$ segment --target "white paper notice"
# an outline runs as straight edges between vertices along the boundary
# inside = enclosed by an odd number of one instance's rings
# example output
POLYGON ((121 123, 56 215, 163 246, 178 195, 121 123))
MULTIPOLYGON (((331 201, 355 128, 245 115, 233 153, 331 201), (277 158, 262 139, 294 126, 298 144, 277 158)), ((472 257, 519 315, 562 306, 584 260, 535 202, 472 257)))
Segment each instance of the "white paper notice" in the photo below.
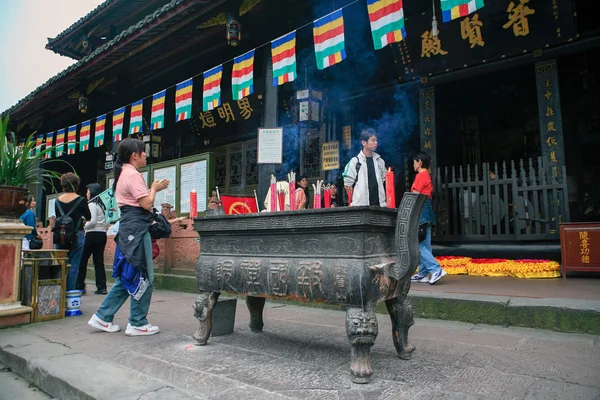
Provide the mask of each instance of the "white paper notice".
POLYGON ((190 210, 190 194, 193 189, 197 192, 197 211, 200 212, 205 211, 207 206, 207 161, 204 160, 185 164, 181 164, 180 179, 180 213, 188 213, 190 210))
POLYGON ((282 164, 282 152, 283 132, 283 128, 273 128, 271 129, 259 129, 258 136, 258 151, 257 164, 282 164))
POLYGON ((154 205, 160 212, 162 204, 167 203, 172 205, 174 210, 178 209, 176 202, 176 166, 172 166, 154 170, 154 180, 168 179, 170 183, 168 188, 156 194, 155 201, 154 205))

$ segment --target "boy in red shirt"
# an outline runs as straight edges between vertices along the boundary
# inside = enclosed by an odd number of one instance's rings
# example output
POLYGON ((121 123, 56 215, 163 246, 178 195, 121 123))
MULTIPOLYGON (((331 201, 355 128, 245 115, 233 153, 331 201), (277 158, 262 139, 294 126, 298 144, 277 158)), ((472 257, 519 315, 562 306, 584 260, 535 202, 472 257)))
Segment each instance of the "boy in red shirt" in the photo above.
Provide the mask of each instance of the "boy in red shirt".
POLYGON ((420 253, 420 262, 418 274, 414 275, 410 280, 423 283, 434 284, 441 279, 447 274, 440 266, 432 254, 431 243, 431 226, 435 224, 435 218, 431 202, 433 187, 431 177, 428 171, 431 161, 430 155, 424 153, 418 153, 413 159, 413 167, 417 174, 411 189, 412 192, 423 194, 429 196, 421 214, 419 225, 427 224, 425 239, 419 243, 420 253))

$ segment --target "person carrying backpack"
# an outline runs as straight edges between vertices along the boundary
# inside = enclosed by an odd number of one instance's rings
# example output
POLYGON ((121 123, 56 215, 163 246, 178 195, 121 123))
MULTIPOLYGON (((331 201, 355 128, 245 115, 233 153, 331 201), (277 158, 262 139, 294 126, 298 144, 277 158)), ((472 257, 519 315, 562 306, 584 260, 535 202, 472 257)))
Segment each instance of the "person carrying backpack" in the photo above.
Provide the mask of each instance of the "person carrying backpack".
POLYGON ((360 137, 363 149, 357 156, 352 158, 345 168, 343 173, 344 185, 346 191, 352 194, 352 202, 349 206, 359 206, 378 205, 382 207, 387 207, 384 184, 386 170, 384 160, 375 151, 378 146, 378 142, 376 134, 374 130, 369 128, 362 131, 360 137))
POLYGON ((85 283, 87 270, 88 260, 92 255, 95 269, 95 273, 96 289, 95 294, 102 295, 107 295, 106 275, 104 263, 104 252, 107 240, 105 214, 107 210, 99 196, 102 191, 100 184, 96 183, 92 183, 87 186, 86 198, 88 199, 88 207, 92 218, 86 222, 84 226, 85 236, 85 242, 79 267, 79 271, 76 286, 76 290, 82 290, 84 295, 86 292, 86 287, 85 283))
POLYGON ((85 198, 77 194, 80 184, 80 179, 76 174, 69 172, 61 176, 60 181, 64 193, 56 199, 55 208, 56 221, 53 230, 53 240, 55 249, 65 249, 69 250, 67 255, 70 268, 67 275, 66 286, 66 291, 75 290, 85 238, 83 228, 83 218, 89 220, 91 215, 85 198))

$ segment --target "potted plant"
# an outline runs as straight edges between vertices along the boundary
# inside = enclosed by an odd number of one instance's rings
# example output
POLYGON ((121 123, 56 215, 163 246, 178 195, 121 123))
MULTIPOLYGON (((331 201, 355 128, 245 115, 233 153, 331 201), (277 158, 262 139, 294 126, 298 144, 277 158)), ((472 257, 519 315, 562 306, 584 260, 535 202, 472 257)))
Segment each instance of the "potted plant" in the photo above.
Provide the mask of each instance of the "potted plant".
MULTIPOLYGON (((9 132, 8 127, 9 117, 4 118, 0 117, 0 218, 18 219, 26 210, 26 196, 28 192, 26 185, 31 184, 38 184, 43 181, 52 183, 51 179, 60 177, 60 173, 43 168, 50 161, 45 159, 45 155, 54 150, 54 146, 46 148, 40 152, 35 152, 35 132, 30 135, 22 147, 18 145, 14 132, 9 132)), ((54 159, 53 162, 65 162, 67 161, 54 159)))

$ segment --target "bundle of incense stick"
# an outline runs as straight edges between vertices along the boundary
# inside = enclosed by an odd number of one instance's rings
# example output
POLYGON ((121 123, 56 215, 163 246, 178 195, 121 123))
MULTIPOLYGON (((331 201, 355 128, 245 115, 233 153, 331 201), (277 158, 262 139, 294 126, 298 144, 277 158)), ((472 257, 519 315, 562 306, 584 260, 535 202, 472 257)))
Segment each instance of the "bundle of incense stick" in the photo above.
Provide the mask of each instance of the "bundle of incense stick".
POLYGON ((276 177, 273 175, 271 175, 270 182, 270 211, 273 212, 277 211, 277 205, 276 184, 276 177))
POLYGON ((279 211, 285 211, 285 197, 286 193, 285 190, 278 190, 277 193, 278 197, 279 211))
POLYGON ((297 208, 295 197, 296 183, 296 173, 292 171, 288 173, 289 190, 290 202, 290 210, 296 210, 297 208))
POLYGON ((313 203, 313 208, 316 209, 320 209, 321 207, 321 193, 323 186, 323 182, 322 180, 318 180, 317 179, 316 184, 312 184, 314 192, 313 203))

